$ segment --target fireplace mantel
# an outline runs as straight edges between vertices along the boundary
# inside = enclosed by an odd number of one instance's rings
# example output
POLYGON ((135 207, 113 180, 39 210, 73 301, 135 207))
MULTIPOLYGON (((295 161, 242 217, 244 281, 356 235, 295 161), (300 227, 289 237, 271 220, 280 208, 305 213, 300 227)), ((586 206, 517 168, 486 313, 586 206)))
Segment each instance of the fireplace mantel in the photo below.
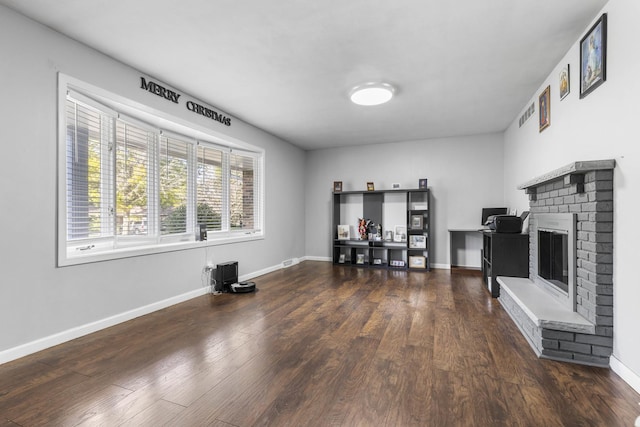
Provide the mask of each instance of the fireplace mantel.
POLYGON ((518 189, 523 190, 528 190, 542 185, 546 183, 568 175, 578 174, 582 174, 590 171, 614 169, 615 165, 615 159, 605 159, 607 160, 583 161, 577 161, 537 177, 519 186, 518 189))

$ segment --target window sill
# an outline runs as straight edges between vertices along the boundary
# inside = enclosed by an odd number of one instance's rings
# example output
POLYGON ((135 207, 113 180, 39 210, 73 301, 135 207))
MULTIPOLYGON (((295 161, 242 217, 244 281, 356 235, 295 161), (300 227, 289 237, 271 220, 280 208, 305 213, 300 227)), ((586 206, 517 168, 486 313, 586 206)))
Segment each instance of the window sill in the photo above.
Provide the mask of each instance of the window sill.
POLYGON ((66 248, 61 249, 58 259, 58 267, 70 266, 98 262, 141 256, 177 251, 210 247, 214 246, 260 240, 264 239, 264 233, 249 233, 245 234, 237 233, 237 234, 226 236, 204 241, 195 241, 195 240, 157 244, 141 247, 134 247, 104 250, 98 250, 94 252, 90 250, 81 252, 69 249, 68 252, 73 252, 72 254, 68 253, 66 248))

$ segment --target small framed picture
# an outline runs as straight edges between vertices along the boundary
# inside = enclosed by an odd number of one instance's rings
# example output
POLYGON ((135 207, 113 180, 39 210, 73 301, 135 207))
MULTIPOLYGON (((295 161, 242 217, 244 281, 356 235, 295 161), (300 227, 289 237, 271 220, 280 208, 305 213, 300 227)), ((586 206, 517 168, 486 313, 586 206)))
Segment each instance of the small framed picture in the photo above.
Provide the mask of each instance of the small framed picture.
POLYGON ((539 99, 539 132, 541 132, 550 126, 550 86, 547 86, 545 90, 540 94, 539 99))
POLYGON ((569 94, 570 90, 570 65, 568 64, 562 68, 559 74, 559 92, 561 101, 569 94))
POLYGON ((409 243, 409 247, 413 249, 425 249, 426 247, 426 236, 424 235, 411 235, 410 238, 409 243))
POLYGON ((396 225, 394 228, 393 242, 406 242, 407 231, 406 226, 402 225, 396 225))
POLYGON ((349 240, 350 238, 350 226, 348 225, 338 225, 337 228, 337 236, 338 240, 349 240))
POLYGON ((374 258, 373 260, 373 264, 376 265, 381 265, 382 263, 382 259, 378 258, 374 258))
POLYGON ((400 189, 400 183, 392 183, 392 189, 400 189))
POLYGON ((421 178, 423 179, 419 179, 419 184, 418 188, 421 189, 427 189, 427 182, 428 182, 427 178, 421 178))
POLYGON ((372 182, 367 182, 367 191, 373 191, 375 190, 374 183, 372 182))
POLYGON ((342 190, 342 181, 334 181, 333 186, 333 191, 336 192, 341 192, 342 190))
POLYGON ((411 215, 411 219, 410 223, 411 229, 415 230, 418 229, 418 230, 423 228, 423 216, 421 215, 411 215))
POLYGON ((409 259, 409 267, 412 268, 426 268, 426 258, 423 256, 410 256, 409 259))
POLYGON ((356 257, 356 264, 364 264, 365 258, 364 254, 357 254, 356 257))
POLYGON ((385 241, 393 241, 393 231, 389 230, 386 230, 385 233, 385 238, 384 236, 385 241))
POLYGON ((342 254, 340 254, 338 262, 341 263, 345 263, 346 256, 343 252, 342 254))
POLYGON ((606 79, 606 61, 607 39, 607 15, 606 13, 601 16, 580 41, 580 98, 582 99, 602 84, 606 79))

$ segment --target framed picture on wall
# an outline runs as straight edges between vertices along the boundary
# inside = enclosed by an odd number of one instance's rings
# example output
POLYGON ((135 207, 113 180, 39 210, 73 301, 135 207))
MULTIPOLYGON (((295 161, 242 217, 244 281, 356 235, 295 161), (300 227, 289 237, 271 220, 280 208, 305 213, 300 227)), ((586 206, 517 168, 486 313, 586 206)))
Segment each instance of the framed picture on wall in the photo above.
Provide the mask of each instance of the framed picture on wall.
POLYGON ((589 30, 580 42, 580 99, 586 96, 602 84, 606 79, 606 56, 607 34, 607 14, 603 14, 589 30))
POLYGON ((562 68, 559 74, 559 93, 561 101, 569 94, 570 90, 570 65, 568 64, 562 68))
POLYGON ((341 192, 342 190, 342 181, 334 181, 333 186, 333 191, 336 192, 341 192))
POLYGON ((545 129, 550 126, 550 86, 546 86, 548 87, 540 94, 539 99, 539 132, 541 132, 545 129))

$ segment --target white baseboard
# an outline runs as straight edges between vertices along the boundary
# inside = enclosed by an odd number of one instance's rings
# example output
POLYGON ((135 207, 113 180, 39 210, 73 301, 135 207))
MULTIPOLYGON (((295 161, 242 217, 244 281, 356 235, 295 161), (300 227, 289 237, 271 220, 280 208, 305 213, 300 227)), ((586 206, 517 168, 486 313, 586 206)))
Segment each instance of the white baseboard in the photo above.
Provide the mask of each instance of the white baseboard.
MULTIPOLYGON (((300 261, 315 261, 332 262, 332 258, 330 257, 309 256, 305 256, 305 257, 300 258, 300 261)), ((439 264, 431 264, 431 268, 436 269, 450 269, 450 265, 448 264, 441 264, 437 263, 439 264)))
POLYGON ((256 277, 275 271, 282 269, 284 267, 280 264, 274 266, 268 267, 264 269, 249 273, 238 277, 239 282, 240 281, 247 281, 256 277))
POLYGON ((447 264, 445 268, 450 269, 461 269, 472 270, 481 271, 481 267, 480 266, 472 265, 456 265, 452 267, 450 264, 447 264))
POLYGON ((17 359, 80 337, 153 312, 188 300, 203 295, 208 292, 208 288, 204 287, 190 292, 144 306, 100 320, 64 331, 0 352, 0 364, 2 364, 17 359))
POLYGON ((302 261, 317 261, 332 262, 332 258, 330 257, 309 256, 306 256, 301 258, 302 261))
MULTIPOLYGON (((48 336, 0 352, 0 364, 6 363, 37 352, 92 333, 133 319, 185 301, 205 294, 210 290, 207 286, 195 290, 122 313, 48 336)), ((306 261, 312 261, 333 262, 331 257, 306 256, 299 258, 294 258, 285 262, 241 276, 239 280, 244 281, 306 261)), ((433 264, 432 268, 448 268, 447 264, 433 264)))
MULTIPOLYGON (((210 291, 208 287, 202 287, 184 294, 160 301, 103 319, 83 325, 45 337, 0 352, 0 364, 6 363, 37 352, 92 333, 133 319, 159 310, 197 297, 205 294, 210 291)), ((265 274, 285 268, 285 263, 283 263, 244 275, 239 277, 239 281, 246 281, 265 274)), ((299 263, 300 259, 294 258, 286 261, 287 266, 295 265, 299 263)))
POLYGON ((451 268, 450 264, 430 263, 432 264, 430 265, 432 269, 451 269, 451 268))
POLYGON ((625 365, 614 356, 612 355, 610 358, 610 366, 613 371, 617 374, 628 384, 637 392, 640 393, 640 376, 634 372, 625 365))

